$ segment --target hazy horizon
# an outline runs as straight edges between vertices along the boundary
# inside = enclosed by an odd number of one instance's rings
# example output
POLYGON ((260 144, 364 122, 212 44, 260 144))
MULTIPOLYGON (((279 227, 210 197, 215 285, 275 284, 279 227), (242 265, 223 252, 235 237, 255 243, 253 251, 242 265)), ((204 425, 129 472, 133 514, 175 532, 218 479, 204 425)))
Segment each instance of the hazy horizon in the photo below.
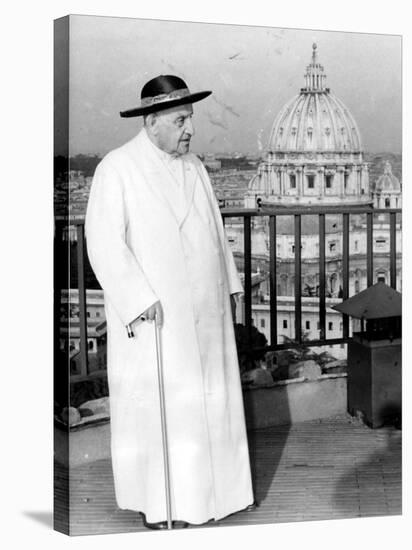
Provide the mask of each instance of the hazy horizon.
MULTIPOLYGON (((210 97, 194 105, 195 134, 191 149, 196 153, 260 153, 265 150, 273 122, 278 112, 304 85, 304 73, 311 59, 313 41, 317 43, 318 60, 324 66, 327 86, 345 105, 355 118, 361 134, 363 151, 367 153, 402 153, 401 50, 400 36, 257 27, 86 16, 70 16, 70 155, 89 154, 101 156, 132 138, 141 127, 141 118, 121 119, 118 112, 140 104, 140 90, 146 81, 159 74, 176 74, 184 79, 192 91, 208 89, 214 91, 210 97)), ((59 79, 59 67, 55 76, 59 79)))

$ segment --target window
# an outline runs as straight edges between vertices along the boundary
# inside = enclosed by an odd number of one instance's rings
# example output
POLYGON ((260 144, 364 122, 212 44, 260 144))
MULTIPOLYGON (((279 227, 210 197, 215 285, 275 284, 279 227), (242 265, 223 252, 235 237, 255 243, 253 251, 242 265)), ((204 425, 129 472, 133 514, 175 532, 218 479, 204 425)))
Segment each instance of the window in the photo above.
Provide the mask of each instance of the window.
POLYGON ((320 323, 318 320, 317 325, 317 330, 320 330, 320 323))
POLYGON ((291 247, 292 253, 296 252, 295 251, 295 247, 293 244, 291 247))
POLYGON ((296 187, 296 176, 294 174, 290 174, 289 176, 290 182, 290 187, 291 189, 295 189, 296 187))
POLYGON ((359 293, 360 289, 360 287, 359 280, 355 280, 355 294, 359 293))
POLYGON ((305 327, 308 331, 310 328, 310 321, 307 320, 305 324, 305 327))
POLYGON ((358 241, 354 241, 354 247, 355 251, 358 251, 358 241))
POLYGON ((96 317, 100 317, 100 312, 98 311, 96 311, 95 314, 96 317))
POLYGON ((87 311, 87 317, 90 318, 91 316, 91 315, 90 311, 87 311))
POLYGON ((332 331, 333 329, 333 322, 328 322, 328 330, 332 331))
POLYGON ((385 274, 383 273, 378 273, 377 276, 377 282, 381 282, 385 283, 386 281, 385 274))
POLYGON ((377 248, 382 248, 384 247, 386 243, 386 239, 384 238, 378 238, 375 240, 375 244, 377 248))
POLYGON ((307 178, 307 185, 309 189, 313 189, 314 187, 314 179, 315 179, 314 175, 308 175, 307 178))
POLYGON ((265 319, 260 319, 260 326, 261 328, 265 328, 265 319))
POLYGON ((390 200, 389 198, 385 198, 385 208, 390 208, 390 200))
POLYGON ((331 175, 326 175, 325 178, 325 182, 326 188, 330 189, 332 186, 332 180, 333 176, 331 175))
POLYGON ((336 250, 336 243, 334 242, 330 242, 329 244, 329 248, 330 252, 335 252, 336 250))
POLYGON ((288 328, 288 325, 287 320, 284 319, 283 322, 283 328, 286 329, 288 328))

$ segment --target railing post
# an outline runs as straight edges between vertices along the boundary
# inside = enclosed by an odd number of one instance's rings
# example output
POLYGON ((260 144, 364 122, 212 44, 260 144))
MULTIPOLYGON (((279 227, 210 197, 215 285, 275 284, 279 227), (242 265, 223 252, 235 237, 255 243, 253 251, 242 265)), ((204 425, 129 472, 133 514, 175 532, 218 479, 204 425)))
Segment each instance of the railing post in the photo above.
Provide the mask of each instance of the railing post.
POLYGON ((301 241, 301 214, 295 214, 295 339, 297 343, 301 343, 302 339, 301 314, 301 241))
POLYGON ((368 211, 366 215, 367 217, 367 233, 366 237, 367 241, 367 245, 366 249, 367 255, 367 287, 372 286, 373 284, 373 213, 368 211))
POLYGON ((88 349, 87 326, 86 295, 85 283, 84 240, 85 233, 84 230, 84 224, 77 224, 77 271, 78 281, 79 303, 80 342, 80 353, 81 375, 87 376, 89 374, 88 361, 88 349))
MULTIPOLYGON (((349 214, 344 212, 343 217, 343 232, 342 239, 343 237, 342 256, 342 273, 343 277, 342 288, 342 297, 343 301, 349 298, 349 294, 349 214)), ((347 338, 349 331, 349 319, 348 315, 342 314, 343 326, 343 338, 347 338)))
POLYGON ((277 268, 276 270, 277 264, 276 229, 276 216, 270 216, 269 221, 269 235, 270 257, 270 345, 277 345, 277 268))
POLYGON ((320 335, 320 339, 322 340, 326 338, 326 300, 325 296, 326 292, 326 281, 325 270, 326 266, 325 257, 325 214, 319 214, 319 313, 320 335))
POLYGON ((396 212, 391 212, 390 215, 390 284, 392 288, 396 290, 396 212))
POLYGON ((252 298, 251 300, 252 278, 251 243, 251 216, 244 216, 244 275, 245 293, 244 297, 245 315, 245 323, 248 343, 251 344, 251 332, 252 310, 252 298))

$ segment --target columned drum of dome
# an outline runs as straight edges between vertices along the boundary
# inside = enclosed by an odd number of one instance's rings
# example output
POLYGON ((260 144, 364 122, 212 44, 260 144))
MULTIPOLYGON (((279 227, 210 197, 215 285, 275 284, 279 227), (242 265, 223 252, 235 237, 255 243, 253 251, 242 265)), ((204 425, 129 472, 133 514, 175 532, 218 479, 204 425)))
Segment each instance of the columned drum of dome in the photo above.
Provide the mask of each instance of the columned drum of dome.
POLYGON ((307 67, 305 77, 305 85, 296 96, 281 109, 273 124, 265 157, 259 165, 257 173, 251 180, 245 202, 247 208, 254 208, 257 203, 282 205, 363 204, 371 202, 367 164, 364 161, 360 133, 354 118, 342 102, 325 85, 326 76, 323 67, 317 60, 317 45, 313 44, 311 63, 307 67))

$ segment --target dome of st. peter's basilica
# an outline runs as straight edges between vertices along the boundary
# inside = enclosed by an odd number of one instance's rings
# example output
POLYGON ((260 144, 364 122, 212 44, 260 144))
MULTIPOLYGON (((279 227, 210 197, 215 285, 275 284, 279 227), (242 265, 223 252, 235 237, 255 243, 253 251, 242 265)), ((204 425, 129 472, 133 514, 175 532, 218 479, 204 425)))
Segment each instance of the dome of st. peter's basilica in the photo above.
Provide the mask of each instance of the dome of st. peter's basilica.
POLYGON ((313 43, 311 63, 307 67, 305 78, 305 87, 280 110, 273 124, 264 160, 259 164, 258 171, 250 183, 245 206, 253 209, 258 204, 300 205, 345 203, 364 204, 371 201, 369 192, 368 169, 363 160, 360 132, 352 115, 342 102, 325 85, 326 77, 323 66, 317 61, 317 46, 313 43))

